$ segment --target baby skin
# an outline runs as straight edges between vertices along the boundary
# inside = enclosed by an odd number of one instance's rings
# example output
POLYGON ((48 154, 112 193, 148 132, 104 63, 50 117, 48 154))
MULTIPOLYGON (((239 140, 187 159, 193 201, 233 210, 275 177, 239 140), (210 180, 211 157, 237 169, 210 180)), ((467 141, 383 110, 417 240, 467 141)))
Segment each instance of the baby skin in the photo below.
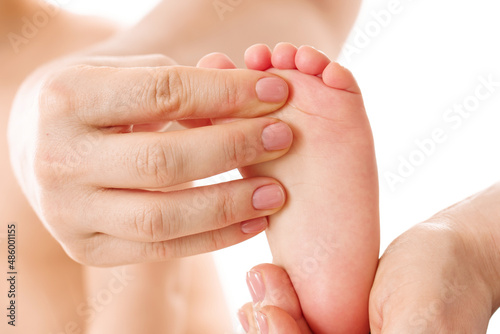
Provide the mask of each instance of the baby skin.
MULTIPOLYGON (((299 299, 304 316, 313 332, 317 334, 369 334, 368 300, 378 261, 379 241, 378 181, 373 139, 360 90, 352 74, 336 62, 332 62, 322 53, 310 47, 297 48, 290 44, 280 43, 272 53, 266 45, 256 45, 248 49, 245 55, 245 63, 249 69, 265 71, 276 74, 288 82, 290 93, 288 103, 280 110, 267 116, 281 119, 291 127, 294 135, 294 142, 288 154, 277 160, 244 168, 240 170, 244 177, 263 176, 274 177, 282 183, 287 191, 287 204, 283 210, 269 218, 268 238, 274 263, 285 268, 290 277, 299 299)), ((263 301, 265 294, 265 283, 260 273, 250 271, 247 277, 255 304, 263 301)), ((223 54, 211 54, 200 61, 200 67, 234 68, 233 63, 223 54)))

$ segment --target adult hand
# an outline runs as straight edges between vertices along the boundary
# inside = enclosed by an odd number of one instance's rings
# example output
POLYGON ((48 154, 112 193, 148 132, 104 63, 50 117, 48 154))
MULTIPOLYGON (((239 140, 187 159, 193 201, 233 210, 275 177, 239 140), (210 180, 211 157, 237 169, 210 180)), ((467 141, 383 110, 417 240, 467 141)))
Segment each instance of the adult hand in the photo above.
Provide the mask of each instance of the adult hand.
POLYGON ((380 260, 370 299, 370 310, 371 334, 397 334, 401 333, 416 334, 427 334, 486 333, 489 320, 499 305, 498 295, 499 279, 499 251, 494 242, 483 211, 476 211, 472 203, 467 201, 441 213, 426 222, 415 226, 395 240, 388 248, 380 260))
POLYGON ((139 56, 135 57, 95 57, 62 61, 44 67, 31 76, 20 89, 12 110, 8 133, 12 164, 23 190, 45 226, 73 259, 83 264, 105 266, 164 260, 216 250, 245 240, 264 230, 267 225, 267 216, 279 210, 285 204, 284 191, 277 181, 269 178, 253 178, 206 187, 166 192, 161 190, 240 167, 278 158, 287 152, 292 140, 292 133, 288 126, 274 119, 264 118, 248 119, 222 125, 170 132, 151 132, 169 121, 226 117, 248 118, 262 116, 278 109, 286 102, 288 90, 284 80, 263 72, 243 70, 226 71, 175 66, 169 58, 162 56, 139 56))
MULTIPOLYGON (((370 321, 372 334, 424 334, 443 333, 457 334, 486 333, 489 319, 500 305, 500 253, 498 248, 500 231, 500 184, 491 188, 440 213, 426 222, 416 225, 398 238, 389 246, 380 261, 370 298, 370 321)), ((298 300, 286 272, 277 266, 265 264, 253 268, 247 276, 247 282, 254 302, 246 304, 239 313, 240 322, 248 333, 279 334, 306 334, 311 333, 302 315, 298 300)))
POLYGON ((252 303, 248 303, 243 306, 238 313, 238 317, 241 324, 246 333, 257 334, 308 334, 312 333, 307 324, 302 312, 298 298, 288 275, 284 269, 272 264, 261 264, 251 269, 247 275, 247 284, 252 297, 252 303))

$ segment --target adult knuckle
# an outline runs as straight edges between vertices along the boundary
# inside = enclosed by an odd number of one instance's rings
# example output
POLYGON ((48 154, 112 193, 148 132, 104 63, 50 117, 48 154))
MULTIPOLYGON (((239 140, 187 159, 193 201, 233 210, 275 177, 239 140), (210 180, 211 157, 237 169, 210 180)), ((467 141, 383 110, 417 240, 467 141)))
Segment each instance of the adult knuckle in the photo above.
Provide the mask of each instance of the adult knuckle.
POLYGON ((220 85, 214 85, 218 90, 219 97, 219 101, 227 106, 234 106, 238 105, 240 95, 238 92, 239 85, 236 83, 234 78, 232 75, 228 75, 224 72, 220 72, 219 71, 217 81, 223 83, 218 87, 216 87, 220 85))
POLYGON ((77 104, 77 100, 78 94, 71 87, 70 83, 80 76, 82 76, 91 67, 87 65, 74 65, 53 73, 44 79, 38 95, 38 103, 40 107, 42 118, 49 116, 53 116, 68 115, 72 114, 77 104))
POLYGON ((64 184, 69 185, 68 180, 79 178, 86 177, 88 172, 89 162, 87 158, 91 153, 91 148, 84 139, 80 137, 76 137, 72 139, 64 138, 42 138, 37 142, 32 162, 34 176, 39 185, 50 190, 64 184))
POLYGON ((251 143, 245 133, 243 133, 240 129, 228 134, 225 139, 222 146, 224 151, 225 158, 227 163, 235 167, 242 167, 246 165, 251 162, 251 157, 249 149, 251 143))
POLYGON ((79 65, 70 67, 59 71, 46 78, 41 87, 38 96, 39 117, 36 130, 39 135, 33 151, 32 160, 35 178, 42 184, 49 187, 64 179, 64 175, 86 174, 85 170, 89 162, 85 157, 91 154, 95 144, 89 137, 91 133, 81 134, 72 126, 80 122, 73 118, 78 107, 77 94, 73 91, 71 82, 79 75, 83 75, 90 67, 86 65, 79 65), (63 120, 64 124, 53 122, 56 120, 63 120))
POLYGON ((212 251, 222 249, 226 247, 227 246, 225 238, 223 232, 220 230, 216 230, 211 232, 208 234, 208 245, 209 251, 212 251))
POLYGON ((144 254, 146 258, 152 258, 161 261, 172 259, 174 254, 168 242, 154 242, 152 243, 147 243, 145 246, 145 254, 144 254))
POLYGON ((229 193, 225 193, 218 196, 216 200, 218 209, 217 211, 219 216, 216 222, 216 228, 219 229, 223 228, 231 224, 236 222, 237 219, 236 214, 237 216, 236 204, 233 197, 229 193))
POLYGON ((67 114, 72 108, 72 94, 69 89, 66 89, 64 82, 57 77, 52 77, 44 82, 40 90, 38 98, 38 103, 40 107, 41 117, 45 117, 55 115, 67 114))
POLYGON ((137 209, 134 218, 133 225, 136 230, 137 235, 145 237, 149 240, 155 242, 155 241, 168 240, 171 234, 168 223, 166 220, 165 214, 161 204, 152 202, 137 209))
POLYGON ((178 170, 182 169, 182 159, 176 159, 171 146, 161 142, 153 144, 149 143, 141 145, 137 151, 136 161, 135 165, 137 169, 137 173, 141 179, 154 181, 158 187, 164 187, 174 185, 177 179, 178 170))
POLYGON ((155 104, 154 109, 161 113, 169 113, 174 114, 180 111, 181 107, 186 103, 187 95, 186 82, 189 82, 188 78, 182 74, 178 67, 173 66, 157 73, 150 90, 151 99, 155 104))

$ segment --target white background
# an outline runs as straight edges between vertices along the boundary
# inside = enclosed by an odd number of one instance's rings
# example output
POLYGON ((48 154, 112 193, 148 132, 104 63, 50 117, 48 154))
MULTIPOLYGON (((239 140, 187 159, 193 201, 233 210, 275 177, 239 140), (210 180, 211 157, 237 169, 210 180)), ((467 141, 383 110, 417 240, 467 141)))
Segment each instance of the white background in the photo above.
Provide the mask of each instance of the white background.
MULTIPOLYGON (((499 147, 500 143, 500 90, 492 97, 483 102, 456 130, 442 120, 445 111, 473 94, 481 76, 491 76, 500 82, 500 3, 492 0, 400 0, 401 11, 378 31, 372 13, 388 8, 389 0, 366 0, 348 45, 356 48, 357 53, 349 57, 344 54, 339 60, 354 72, 363 90, 376 141, 381 189, 382 251, 396 237, 413 225, 427 218, 442 209, 497 181, 500 173, 499 147), (392 190, 385 179, 386 172, 396 172, 400 155, 407 159, 417 148, 415 141, 429 138, 435 128, 442 128, 447 137, 404 182, 392 190), (359 29, 371 28, 368 43, 360 44, 359 29)), ((255 264, 272 261, 264 236, 259 236, 253 240, 217 253, 216 257, 232 311, 236 313, 237 308, 250 299, 245 283, 245 272, 255 264)), ((82 13, 98 14, 129 24, 135 22, 159 1, 73 0, 63 7, 82 13)), ((500 333, 500 315, 491 321, 489 334, 500 333)))

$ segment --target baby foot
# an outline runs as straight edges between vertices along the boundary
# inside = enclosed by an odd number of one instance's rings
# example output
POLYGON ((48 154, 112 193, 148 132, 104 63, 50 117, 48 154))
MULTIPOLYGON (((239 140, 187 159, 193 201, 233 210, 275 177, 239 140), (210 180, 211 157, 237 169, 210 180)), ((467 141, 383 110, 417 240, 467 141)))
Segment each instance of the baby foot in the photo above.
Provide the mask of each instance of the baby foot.
MULTIPOLYGON (((378 260, 379 242, 378 181, 372 134, 358 85, 350 72, 311 47, 302 47, 297 50, 293 45, 281 43, 272 52, 265 46, 259 44, 248 49, 245 55, 245 62, 250 69, 265 70, 280 76, 288 82, 290 91, 288 103, 280 110, 267 116, 281 119, 291 127, 294 133, 294 142, 288 154, 277 160, 241 169, 243 177, 260 176, 274 177, 287 188, 287 204, 283 210, 269 218, 269 227, 267 234, 273 257, 273 262, 285 268, 297 293, 305 317, 314 333, 330 333, 365 334, 369 332, 368 311, 368 300, 378 260)), ((230 61, 220 55, 212 55, 202 62, 218 62, 223 68, 232 68, 230 61)))

